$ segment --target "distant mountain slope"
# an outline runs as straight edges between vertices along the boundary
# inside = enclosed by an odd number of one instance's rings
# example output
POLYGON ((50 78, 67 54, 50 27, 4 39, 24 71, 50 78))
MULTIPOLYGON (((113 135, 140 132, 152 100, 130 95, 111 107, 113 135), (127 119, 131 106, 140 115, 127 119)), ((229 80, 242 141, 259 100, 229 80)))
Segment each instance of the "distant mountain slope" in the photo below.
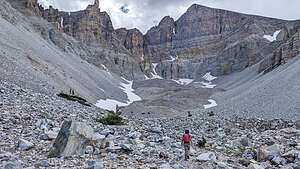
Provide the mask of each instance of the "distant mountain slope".
POLYGON ((243 14, 219 9, 216 9, 194 4, 176 21, 172 18, 168 16, 163 18, 157 26, 151 28, 143 37, 139 34, 130 34, 128 29, 127 32, 123 29, 116 30, 117 34, 123 35, 119 37, 127 49, 133 49, 135 55, 142 56, 145 60, 143 64, 143 71, 148 72, 152 71, 153 65, 150 63, 160 63, 157 67, 157 71, 162 77, 170 79, 175 78, 198 78, 208 72, 212 72, 216 76, 225 75, 241 71, 257 63, 273 52, 284 39, 279 39, 275 42, 271 42, 264 36, 272 35, 277 31, 284 30, 288 23, 293 22, 283 20, 243 14), (127 45, 128 39, 135 39, 133 45, 127 45), (175 61, 171 58, 177 58, 175 61))
MULTIPOLYGON (((111 20, 106 12, 100 12, 98 6, 102 4, 97 0, 93 5, 89 5, 85 10, 74 12, 64 12, 53 8, 45 9, 38 5, 37 0, 24 0, 20 1, 12 0, 11 4, 22 4, 33 11, 37 15, 56 25, 57 29, 75 38, 81 42, 90 46, 100 46, 109 53, 104 52, 95 48, 87 54, 83 54, 85 59, 99 67, 99 62, 103 62, 103 55, 109 57, 106 65, 114 72, 121 75, 124 74, 132 79, 139 79, 143 78, 142 71, 150 77, 153 72, 153 63, 160 63, 155 67, 157 73, 161 76, 168 79, 185 78, 190 78, 192 79, 199 78, 209 71, 216 76, 227 75, 235 72, 239 72, 261 61, 267 56, 272 55, 274 50, 288 39, 272 37, 275 40, 271 40, 265 37, 270 37, 276 32, 283 32, 294 22, 277 19, 258 16, 243 14, 220 9, 216 9, 194 4, 176 21, 172 18, 168 16, 163 18, 159 24, 153 27, 144 35, 138 29, 126 30, 125 28, 114 30, 111 20)), ((60 43, 55 33, 50 38, 57 45, 63 48, 67 45, 60 43)))
MULTIPOLYGON (((103 64, 109 65, 109 60, 103 56, 103 62, 99 62, 99 67, 93 65, 82 59, 86 55, 88 55, 93 48, 79 43, 77 40, 60 32, 52 25, 38 17, 28 15, 24 15, 17 10, 11 7, 10 3, 4 0, 0 0, 0 40, 0 79, 5 79, 14 82, 22 87, 42 91, 51 94, 62 92, 68 93, 70 89, 74 90, 76 95, 86 98, 89 102, 94 103, 101 98, 113 98, 122 101, 127 99, 126 95, 119 87, 120 82, 123 81, 118 74, 110 73, 103 64)), ((101 50, 105 52, 105 49, 98 47, 97 50, 101 50)), ((124 55, 125 58, 129 56, 124 55)))

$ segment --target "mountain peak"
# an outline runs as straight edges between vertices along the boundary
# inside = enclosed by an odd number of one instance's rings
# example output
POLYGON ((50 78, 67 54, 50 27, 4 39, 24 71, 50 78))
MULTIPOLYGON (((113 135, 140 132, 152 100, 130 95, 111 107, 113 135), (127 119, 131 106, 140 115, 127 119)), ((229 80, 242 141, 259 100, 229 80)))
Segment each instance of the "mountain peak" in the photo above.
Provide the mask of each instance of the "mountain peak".
POLYGON ((173 18, 169 16, 166 16, 160 21, 159 26, 166 24, 173 23, 174 23, 174 19, 173 18))
POLYGON ((206 8, 207 9, 212 9, 209 7, 197 4, 194 4, 190 6, 187 11, 192 11, 206 8))

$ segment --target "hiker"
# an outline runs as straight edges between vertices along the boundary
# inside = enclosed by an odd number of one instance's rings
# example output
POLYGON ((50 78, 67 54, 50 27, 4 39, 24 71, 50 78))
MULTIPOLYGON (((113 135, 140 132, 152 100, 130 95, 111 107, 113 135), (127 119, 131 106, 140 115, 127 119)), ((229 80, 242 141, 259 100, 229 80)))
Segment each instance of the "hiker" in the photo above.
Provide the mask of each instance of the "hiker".
POLYGON ((183 135, 181 144, 184 148, 185 154, 185 160, 189 159, 190 147, 194 145, 193 144, 191 137, 189 133, 189 130, 185 130, 185 134, 183 135))

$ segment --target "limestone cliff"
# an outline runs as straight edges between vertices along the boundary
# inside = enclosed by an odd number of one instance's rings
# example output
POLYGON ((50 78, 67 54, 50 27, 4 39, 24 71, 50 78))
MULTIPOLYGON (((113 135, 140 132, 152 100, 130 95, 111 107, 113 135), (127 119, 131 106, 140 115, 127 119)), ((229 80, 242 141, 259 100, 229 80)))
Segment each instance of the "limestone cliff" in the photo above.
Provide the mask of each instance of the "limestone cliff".
POLYGON ((170 51, 172 46, 172 42, 175 34, 175 24, 174 19, 168 16, 163 18, 159 25, 152 28, 146 33, 145 38, 145 56, 146 54, 147 58, 153 62, 158 62, 163 60, 168 59, 171 54, 170 51))
MULTIPOLYGON (((266 55, 272 60, 285 51, 286 55, 295 55, 295 53, 290 54, 289 50, 285 50, 291 43, 296 44, 295 38, 291 40, 284 46, 284 42, 288 41, 288 36, 292 36, 292 32, 275 42, 271 42, 264 38, 264 35, 272 35, 275 31, 284 29, 289 22, 282 20, 257 16, 243 14, 224 10, 211 8, 194 4, 176 21, 172 18, 168 16, 163 18, 159 24, 153 27, 144 35, 137 29, 128 30, 124 28, 114 30, 110 18, 106 12, 100 12, 98 0, 94 4, 88 6, 85 10, 76 12, 62 12, 51 8, 44 10, 39 8, 43 17, 50 22, 57 24, 58 29, 86 44, 97 44, 105 47, 109 47, 113 46, 114 53, 122 53, 129 54, 138 63, 141 70, 147 74, 153 70, 152 63, 159 63, 156 72, 164 78, 198 78, 209 71, 216 76, 225 75, 239 71, 265 60, 261 67, 262 71, 274 63, 267 62, 266 55), (282 44, 281 49, 276 49, 282 44)), ((37 5, 35 0, 29 0, 29 6, 34 9, 37 5)), ((120 63, 117 58, 113 58, 114 63, 120 63)), ((296 52, 299 46, 295 46, 296 52)), ((93 54, 96 56, 100 54, 93 54)))
POLYGON ((143 61, 144 59, 144 39, 143 35, 138 29, 134 29, 128 30, 124 28, 122 28, 116 30, 117 38, 122 42, 120 43, 126 47, 131 53, 138 61, 143 61))
MULTIPOLYGON (((22 2, 15 0, 13 0, 16 8, 20 9, 24 7, 33 11, 36 16, 42 17, 54 26, 57 29, 45 28, 41 30, 41 26, 35 25, 38 31, 40 31, 44 38, 48 39, 56 45, 66 52, 72 52, 78 55, 83 59, 105 70, 109 69, 111 71, 127 78, 128 79, 139 79, 144 77, 144 76, 137 61, 132 56, 131 52, 138 54, 140 52, 133 47, 132 50, 126 49, 117 38, 117 36, 112 24, 110 17, 106 12, 101 12, 99 6, 99 0, 95 0, 94 4, 88 5, 85 10, 73 12, 66 12, 55 9, 51 6, 47 9, 39 6, 37 0, 22 0, 22 2), (66 34, 74 38, 79 42, 72 42, 64 35, 66 34)), ((136 40, 133 38, 131 42, 127 40, 127 47, 135 46, 136 40)), ((26 12, 23 8, 22 12, 26 12)))
POLYGON ((69 35, 74 37, 82 42, 89 44, 96 42, 104 42, 106 41, 111 42, 113 39, 114 29, 111 21, 109 15, 105 12, 100 12, 99 6, 99 2, 100 1, 96 0, 94 4, 88 6, 85 10, 76 12, 65 12, 54 9, 50 5, 49 9, 42 10, 42 14, 43 18, 50 22, 57 24, 59 28, 69 35))
POLYGON ((281 42, 278 46, 271 54, 266 56, 260 66, 259 72, 264 72, 266 73, 273 70, 277 67, 283 64, 284 64, 290 59, 296 56, 300 53, 300 21, 295 21, 295 22, 287 24, 281 31, 277 38, 277 39, 281 40, 281 42))
POLYGON ((219 9, 210 8, 195 4, 190 7, 185 14, 184 14, 176 21, 169 17, 163 18, 159 25, 152 28, 144 35, 145 42, 144 52, 146 61, 159 63, 157 72, 162 76, 166 78, 197 78, 210 71, 216 76, 224 75, 243 70, 248 67, 257 63, 263 59, 266 52, 262 51, 263 48, 270 53, 274 44, 267 41, 263 36, 266 34, 272 34, 276 31, 282 29, 287 22, 282 20, 242 14, 219 9), (177 60, 173 60, 170 58, 178 58, 177 60))
POLYGON ((216 76, 224 75, 243 70, 248 67, 253 65, 263 60, 265 56, 273 52, 279 44, 277 42, 271 43, 263 37, 266 35, 270 35, 284 27, 287 21, 276 19, 249 15, 218 9, 210 8, 203 6, 194 4, 176 21, 172 18, 168 16, 163 18, 159 24, 151 28, 142 38, 140 34, 129 34, 127 29, 121 29, 117 30, 118 37, 123 45, 134 55, 144 56, 144 61, 141 67, 144 72, 148 72, 152 70, 151 63, 159 63, 156 71, 165 78, 197 78, 209 71, 216 76), (139 39, 139 43, 134 47, 128 44, 128 39, 139 39))

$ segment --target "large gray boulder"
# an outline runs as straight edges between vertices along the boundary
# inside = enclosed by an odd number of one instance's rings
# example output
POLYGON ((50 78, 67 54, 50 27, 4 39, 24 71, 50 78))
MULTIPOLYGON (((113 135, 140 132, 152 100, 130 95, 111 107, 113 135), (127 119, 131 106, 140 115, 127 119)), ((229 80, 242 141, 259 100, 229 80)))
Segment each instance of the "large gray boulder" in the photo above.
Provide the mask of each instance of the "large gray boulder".
POLYGON ((17 142, 17 147, 18 147, 23 151, 29 150, 30 149, 34 147, 33 143, 32 143, 28 141, 23 139, 19 139, 18 144, 17 142))
POLYGON ((266 159, 267 157, 272 155, 273 156, 279 156, 282 149, 282 146, 277 144, 274 144, 274 145, 262 147, 257 151, 257 159, 258 161, 262 161, 266 159))
POLYGON ((215 153, 211 152, 207 152, 207 153, 200 154, 196 159, 201 162, 215 161, 216 160, 216 156, 215 153))
POLYGON ((300 120, 297 120, 296 123, 296 129, 300 129, 300 120))
POLYGON ((104 168, 103 165, 102 161, 88 161, 88 167, 87 165, 86 169, 103 169, 104 168))
POLYGON ((22 165, 17 161, 11 161, 4 163, 3 169, 23 169, 22 165))
POLYGON ((250 164, 248 168, 251 169, 263 169, 265 168, 257 164, 252 164, 254 163, 250 164))
POLYGON ((52 153, 59 157, 61 156, 65 156, 80 155, 84 154, 86 146, 88 145, 91 140, 93 136, 94 132, 93 128, 84 123, 80 122, 72 121, 64 121, 62 125, 61 129, 53 145, 52 153))

